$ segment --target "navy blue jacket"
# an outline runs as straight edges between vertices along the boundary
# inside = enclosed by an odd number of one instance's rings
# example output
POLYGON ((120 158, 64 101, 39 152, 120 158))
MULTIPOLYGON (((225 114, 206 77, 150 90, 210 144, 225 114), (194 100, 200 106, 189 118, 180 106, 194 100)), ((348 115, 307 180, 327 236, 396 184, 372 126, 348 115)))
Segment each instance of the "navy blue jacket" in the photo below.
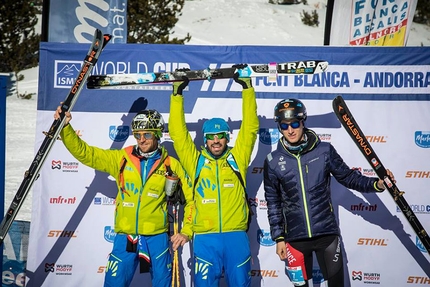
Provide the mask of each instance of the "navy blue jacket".
POLYGON ((264 164, 264 187, 268 210, 268 216, 272 239, 278 242, 282 240, 289 241, 314 237, 320 235, 335 234, 340 235, 340 231, 337 223, 332 205, 330 185, 331 175, 335 177, 338 182, 348 188, 363 192, 374 192, 379 191, 376 186, 378 179, 365 176, 358 171, 349 168, 331 144, 326 142, 321 142, 313 130, 305 129, 308 139, 308 144, 305 149, 298 154, 294 154, 286 149, 281 138, 276 150, 267 155, 264 164))

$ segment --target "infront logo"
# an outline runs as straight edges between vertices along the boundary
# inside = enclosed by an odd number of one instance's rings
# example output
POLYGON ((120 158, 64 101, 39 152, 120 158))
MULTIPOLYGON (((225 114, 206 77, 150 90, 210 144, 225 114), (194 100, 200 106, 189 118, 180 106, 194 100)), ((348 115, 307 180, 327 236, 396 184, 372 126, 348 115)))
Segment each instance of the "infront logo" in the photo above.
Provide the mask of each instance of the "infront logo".
POLYGON ((61 195, 57 197, 50 198, 49 202, 52 204, 67 204, 71 205, 76 203, 76 197, 64 198, 61 195))
POLYGON ((377 207, 377 204, 371 205, 365 205, 362 203, 358 203, 360 204, 352 205, 351 206, 351 211, 372 211, 370 212, 376 211, 377 207))

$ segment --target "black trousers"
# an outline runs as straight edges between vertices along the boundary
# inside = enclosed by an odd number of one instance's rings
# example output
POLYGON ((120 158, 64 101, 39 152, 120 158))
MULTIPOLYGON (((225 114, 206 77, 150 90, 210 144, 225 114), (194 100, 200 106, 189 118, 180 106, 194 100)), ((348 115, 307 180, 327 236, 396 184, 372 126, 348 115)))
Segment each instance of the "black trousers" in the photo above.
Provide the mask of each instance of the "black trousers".
POLYGON ((305 287, 309 287, 309 281, 312 277, 313 259, 313 253, 315 252, 318 263, 325 280, 327 281, 328 287, 343 287, 344 285, 343 258, 341 248, 341 242, 339 236, 335 235, 326 235, 297 241, 287 242, 287 250, 297 257, 302 257, 302 269, 305 274, 305 285, 299 285, 305 287))

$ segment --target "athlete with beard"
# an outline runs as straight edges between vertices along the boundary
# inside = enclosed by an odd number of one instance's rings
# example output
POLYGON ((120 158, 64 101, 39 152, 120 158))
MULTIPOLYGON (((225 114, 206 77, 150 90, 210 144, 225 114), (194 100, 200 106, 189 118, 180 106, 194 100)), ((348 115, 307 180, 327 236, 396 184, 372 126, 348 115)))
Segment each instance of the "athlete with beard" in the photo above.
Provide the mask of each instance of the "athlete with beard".
MULTIPOLYGON (((242 85, 242 110, 243 116, 241 126, 236 138, 234 147, 227 146, 230 140, 230 127, 223 118, 213 118, 204 122, 202 130, 205 146, 200 152, 196 147, 190 135, 185 122, 183 89, 188 85, 189 80, 185 77, 183 82, 177 82, 173 84, 173 93, 171 97, 169 124, 169 133, 174 143, 174 148, 182 164, 194 183, 193 197, 196 210, 193 214, 194 283, 194 287, 217 287, 224 271, 228 286, 235 287, 251 286, 251 254, 249 240, 247 233, 249 214, 246 191, 246 175, 252 152, 257 136, 259 125, 257 114, 256 96, 250 78, 239 78, 237 72, 233 80, 242 85)), ((192 238, 180 234, 171 238, 180 244, 173 247, 182 246, 192 238)), ((245 64, 233 67, 244 68, 245 64)))

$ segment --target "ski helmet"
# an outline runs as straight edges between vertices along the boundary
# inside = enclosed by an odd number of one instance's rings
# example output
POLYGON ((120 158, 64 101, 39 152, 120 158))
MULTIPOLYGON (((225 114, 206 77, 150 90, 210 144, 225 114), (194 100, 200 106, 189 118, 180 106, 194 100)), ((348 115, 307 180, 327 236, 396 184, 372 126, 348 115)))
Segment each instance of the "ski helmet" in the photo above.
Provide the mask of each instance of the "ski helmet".
POLYGON ((225 132, 226 133, 226 137, 228 142, 230 141, 230 135, 229 137, 230 128, 228 124, 224 119, 220 118, 212 118, 212 119, 205 121, 202 128, 203 135, 204 139, 204 143, 206 143, 206 134, 216 134, 221 132, 225 132))
POLYGON ((147 130, 152 131, 156 134, 157 138, 161 138, 165 123, 163 117, 158 111, 154 110, 142 110, 136 114, 132 121, 131 127, 133 132, 143 130, 147 130))
POLYGON ((278 102, 274 109, 274 118, 275 122, 280 122, 283 120, 288 120, 288 121, 296 119, 297 120, 301 120, 305 121, 307 117, 307 114, 306 109, 304 105, 300 100, 296 99, 285 99, 279 102, 278 102))

